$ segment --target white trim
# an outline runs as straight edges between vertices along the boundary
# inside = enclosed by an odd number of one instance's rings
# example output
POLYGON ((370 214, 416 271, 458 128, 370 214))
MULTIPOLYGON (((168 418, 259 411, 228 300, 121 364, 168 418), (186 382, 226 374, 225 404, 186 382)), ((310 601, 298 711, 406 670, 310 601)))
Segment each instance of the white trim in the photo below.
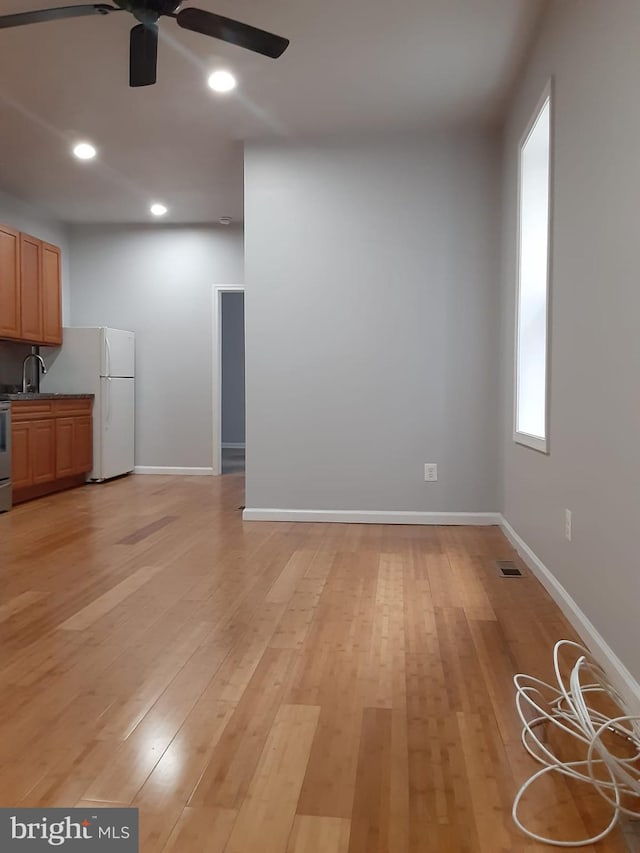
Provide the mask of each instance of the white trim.
POLYGON ((221 300, 223 292, 239 292, 244 293, 244 285, 215 285, 213 289, 212 361, 213 392, 212 397, 212 473, 219 476, 222 470, 221 457, 221 437, 222 433, 221 414, 222 378, 221 373, 222 367, 221 360, 221 300))
POLYGON ((221 449, 245 449, 245 442, 221 442, 221 449))
POLYGON ((515 443, 525 446, 543 453, 548 454, 548 440, 539 436, 535 436, 522 432, 518 432, 514 430, 513 439, 515 443))
POLYGON ((432 512, 395 511, 308 510, 264 508, 248 508, 243 511, 243 521, 275 521, 300 522, 345 523, 423 525, 498 525, 502 516, 498 513, 432 512))
POLYGON ((513 436, 513 442, 549 455, 550 409, 550 363, 551 353, 550 330, 552 262, 553 238, 553 186, 554 164, 554 95, 553 78, 549 78, 521 137, 519 142, 517 168, 517 192, 516 267, 515 275, 516 283, 514 353, 513 436), (521 240, 521 195, 522 173, 522 150, 533 130, 547 101, 549 102, 549 160, 548 193, 547 251, 546 312, 545 347, 546 352, 545 377, 545 437, 534 436, 517 430, 518 419, 519 375, 519 324, 520 302, 521 240))
POLYGON ((545 588, 567 619, 607 672, 613 684, 624 698, 632 713, 640 713, 640 685, 621 661, 567 591, 534 552, 516 532, 506 519, 501 515, 500 526, 503 532, 529 568, 545 588))
POLYGON ((211 476, 214 472, 212 467, 175 467, 153 466, 135 466, 134 471, 135 474, 165 475, 180 475, 203 476, 211 476))

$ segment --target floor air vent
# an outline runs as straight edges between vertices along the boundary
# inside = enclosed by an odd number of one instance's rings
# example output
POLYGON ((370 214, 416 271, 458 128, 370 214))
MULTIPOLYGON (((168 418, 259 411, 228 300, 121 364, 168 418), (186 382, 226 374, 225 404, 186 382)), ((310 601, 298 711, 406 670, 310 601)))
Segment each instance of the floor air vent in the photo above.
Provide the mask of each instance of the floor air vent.
POLYGON ((515 577, 523 577, 523 574, 513 561, 505 560, 497 560, 496 563, 500 576, 508 578, 515 577))

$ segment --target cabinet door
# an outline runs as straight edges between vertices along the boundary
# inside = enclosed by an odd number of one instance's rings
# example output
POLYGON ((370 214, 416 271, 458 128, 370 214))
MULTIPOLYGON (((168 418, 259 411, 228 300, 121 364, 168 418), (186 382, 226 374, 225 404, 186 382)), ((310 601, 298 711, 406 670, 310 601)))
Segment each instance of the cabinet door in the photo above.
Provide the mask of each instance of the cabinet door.
POLYGON ((14 339, 20 337, 21 330, 20 325, 20 236, 18 232, 5 226, 0 225, 0 337, 14 339))
POLYGON ((93 467, 93 421, 91 416, 78 416, 73 419, 73 460, 74 474, 87 473, 91 471, 93 467))
POLYGON ((55 419, 36 421, 29 423, 31 431, 31 452, 33 479, 33 484, 45 483, 56 479, 55 428, 55 419))
POLYGON ((54 245, 42 243, 42 307, 43 341, 47 344, 62 344, 61 291, 61 272, 60 249, 54 245))
POLYGON ((12 480, 14 489, 32 485, 31 460, 31 423, 14 423, 12 425, 12 480))
POLYGON ((74 418, 70 417, 68 418, 57 418, 56 423, 56 478, 61 478, 71 476, 75 473, 74 464, 74 418))
POLYGON ((62 478, 88 472, 93 468, 92 451, 93 425, 91 416, 77 416, 56 419, 56 478, 62 478))
POLYGON ((42 245, 41 241, 26 234, 20 233, 20 266, 21 340, 43 343, 42 312, 42 245))

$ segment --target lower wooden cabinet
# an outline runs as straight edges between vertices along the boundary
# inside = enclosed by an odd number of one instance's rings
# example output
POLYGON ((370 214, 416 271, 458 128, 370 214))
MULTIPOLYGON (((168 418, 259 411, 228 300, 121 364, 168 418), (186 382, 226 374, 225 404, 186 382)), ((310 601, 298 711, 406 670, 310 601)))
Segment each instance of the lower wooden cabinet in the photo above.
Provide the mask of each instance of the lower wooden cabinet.
POLYGON ((75 472, 89 473, 93 467, 93 421, 91 416, 77 417, 74 422, 74 458, 75 472))
POLYGON ((32 466, 33 484, 39 484, 51 482, 56 478, 55 461, 55 422, 51 420, 43 420, 30 423, 31 439, 31 446, 30 451, 32 466))
POLYGON ((17 401, 12 403, 12 472, 14 503, 19 502, 83 482, 93 466, 92 449, 93 424, 91 413, 93 400, 89 398, 74 399, 61 398, 49 400, 17 401))
POLYGON ((76 416, 74 417, 61 417, 56 420, 56 444, 55 473, 57 478, 66 477, 90 471, 92 467, 92 418, 85 416, 76 416))
POLYGON ((62 477, 71 476, 74 472, 73 431, 74 433, 74 418, 61 418, 56 421, 56 463, 55 465, 57 477, 62 477))
POLYGON ((19 423, 12 421, 12 477, 13 489, 19 489, 33 484, 31 456, 31 423, 19 423))
POLYGON ((16 424, 12 432, 12 477, 14 489, 32 485, 46 483, 56 479, 55 451, 55 420, 34 420, 29 422, 16 424))

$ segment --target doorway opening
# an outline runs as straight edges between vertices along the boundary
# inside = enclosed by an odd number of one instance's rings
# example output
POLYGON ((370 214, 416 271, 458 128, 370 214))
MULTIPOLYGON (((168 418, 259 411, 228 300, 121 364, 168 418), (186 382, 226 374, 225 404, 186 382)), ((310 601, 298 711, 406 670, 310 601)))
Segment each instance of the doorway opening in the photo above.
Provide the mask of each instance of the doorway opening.
POLYGON ((214 301, 214 387, 214 454, 213 467, 216 474, 231 474, 244 473, 245 467, 245 345, 244 322, 244 288, 237 286, 220 286, 215 288, 214 301))

